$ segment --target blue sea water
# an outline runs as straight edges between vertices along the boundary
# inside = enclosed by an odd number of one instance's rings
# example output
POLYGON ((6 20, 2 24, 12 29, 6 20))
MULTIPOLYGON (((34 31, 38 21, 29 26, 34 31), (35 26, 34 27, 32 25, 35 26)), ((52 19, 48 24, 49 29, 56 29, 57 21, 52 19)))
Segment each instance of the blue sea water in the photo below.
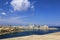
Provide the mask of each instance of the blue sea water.
POLYGON ((19 32, 13 33, 2 35, 0 35, 0 39, 8 38, 17 37, 25 36, 32 35, 43 35, 56 32, 60 32, 60 29, 56 30, 46 30, 48 31, 41 30, 37 30, 29 31, 19 32))

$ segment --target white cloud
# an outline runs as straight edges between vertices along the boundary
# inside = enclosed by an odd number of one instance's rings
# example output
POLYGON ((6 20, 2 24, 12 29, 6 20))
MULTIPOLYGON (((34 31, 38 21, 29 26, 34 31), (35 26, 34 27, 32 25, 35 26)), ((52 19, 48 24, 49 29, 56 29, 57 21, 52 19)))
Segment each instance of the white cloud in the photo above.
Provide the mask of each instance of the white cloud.
POLYGON ((14 11, 13 10, 9 10, 9 12, 13 13, 14 11))
POLYGON ((8 2, 4 3, 7 4, 8 4, 8 2))
POLYGON ((31 8, 34 9, 34 6, 32 4, 31 8))
MULTIPOLYGON (((11 4, 14 9, 14 10, 23 11, 21 10, 26 10, 31 7, 31 2, 27 0, 12 0, 11 3, 11 4)), ((33 8, 33 7, 32 6, 32 8, 33 8)))
POLYGON ((17 16, 15 17, 5 18, 1 18, 0 16, 0 21, 1 23, 5 23, 16 24, 22 24, 26 23, 24 18, 26 18, 26 16, 17 16))
POLYGON ((4 24, 2 25, 6 24, 4 25, 9 24, 9 25, 12 24, 10 25, 17 24, 15 25, 20 24, 36 24, 30 21, 29 23, 28 19, 29 21, 28 16, 15 16, 13 17, 4 18, 0 17, 0 24, 4 24))
POLYGON ((6 13, 4 12, 0 13, 3 15, 6 15, 6 13))

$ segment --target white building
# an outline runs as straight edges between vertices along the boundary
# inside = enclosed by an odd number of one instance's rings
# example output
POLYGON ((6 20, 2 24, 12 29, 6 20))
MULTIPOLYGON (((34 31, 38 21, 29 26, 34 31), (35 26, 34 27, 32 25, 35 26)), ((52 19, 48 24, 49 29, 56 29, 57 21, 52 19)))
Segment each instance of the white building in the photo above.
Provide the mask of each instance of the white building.
POLYGON ((39 29, 44 30, 48 30, 48 26, 46 25, 44 25, 39 27, 41 28, 39 29))

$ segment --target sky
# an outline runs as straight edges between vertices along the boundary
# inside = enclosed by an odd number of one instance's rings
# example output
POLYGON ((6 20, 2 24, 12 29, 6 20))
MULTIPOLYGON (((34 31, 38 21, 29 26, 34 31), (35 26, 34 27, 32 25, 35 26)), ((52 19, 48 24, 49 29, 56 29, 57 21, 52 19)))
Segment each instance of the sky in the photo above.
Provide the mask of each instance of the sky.
POLYGON ((30 24, 43 25, 60 25, 60 0, 0 0, 0 25, 19 25, 24 24, 22 25, 30 24))

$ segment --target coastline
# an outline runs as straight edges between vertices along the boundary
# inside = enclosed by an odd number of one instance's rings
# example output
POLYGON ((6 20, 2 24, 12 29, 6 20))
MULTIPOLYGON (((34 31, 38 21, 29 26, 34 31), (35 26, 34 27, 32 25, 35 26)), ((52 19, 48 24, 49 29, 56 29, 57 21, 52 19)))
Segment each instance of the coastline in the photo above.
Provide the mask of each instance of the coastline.
MULTIPOLYGON (((19 32, 30 31, 28 30, 20 30, 16 31, 13 31, 1 33, 0 31, 0 35, 10 34, 11 33, 19 32)), ((36 30, 41 30, 45 31, 50 30, 58 30, 58 28, 50 28, 46 29, 38 29, 36 30)), ((34 29, 29 29, 32 30, 34 29)), ((15 30, 16 30, 16 29, 15 28, 15 30)))
POLYGON ((0 39, 3 40, 60 40, 60 32, 56 32, 54 33, 43 35, 32 35, 20 37, 16 37, 12 38, 0 39))

